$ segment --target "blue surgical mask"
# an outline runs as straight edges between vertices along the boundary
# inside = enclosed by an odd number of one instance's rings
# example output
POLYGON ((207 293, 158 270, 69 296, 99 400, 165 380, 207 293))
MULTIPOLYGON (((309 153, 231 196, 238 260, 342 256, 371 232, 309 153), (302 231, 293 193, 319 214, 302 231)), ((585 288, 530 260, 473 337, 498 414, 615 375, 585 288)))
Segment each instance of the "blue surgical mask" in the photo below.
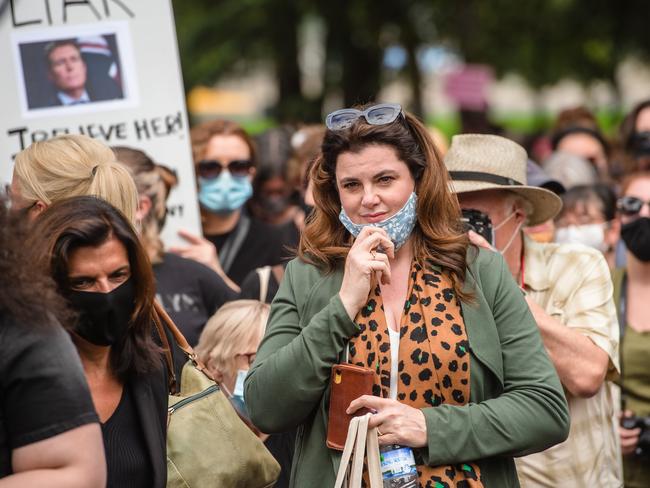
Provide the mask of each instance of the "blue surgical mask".
POLYGON ((232 395, 231 400, 235 407, 240 413, 246 417, 248 417, 248 414, 245 402, 244 395, 244 383, 248 370, 238 370, 237 375, 235 386, 232 395))
POLYGON ((222 171, 218 178, 211 179, 207 179, 199 177, 199 193, 198 198, 201 205, 209 211, 217 213, 229 213, 241 208, 252 195, 253 191, 252 186, 248 177, 234 177, 227 171, 222 171))
POLYGON ((338 218, 348 231, 356 238, 364 227, 369 226, 381 228, 385 230, 395 246, 395 250, 398 250, 409 238, 415 226, 416 218, 417 196, 413 191, 404 206, 396 213, 387 219, 380 222, 375 223, 357 224, 351 221, 342 207, 338 218))

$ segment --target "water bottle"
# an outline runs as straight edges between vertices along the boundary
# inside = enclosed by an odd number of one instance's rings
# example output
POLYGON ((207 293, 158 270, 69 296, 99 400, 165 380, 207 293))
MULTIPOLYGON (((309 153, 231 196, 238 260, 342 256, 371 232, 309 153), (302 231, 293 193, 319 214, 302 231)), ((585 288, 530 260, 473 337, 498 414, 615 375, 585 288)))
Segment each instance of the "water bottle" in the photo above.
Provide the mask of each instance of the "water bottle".
POLYGON ((418 475, 413 452, 411 448, 398 445, 387 445, 380 448, 380 462, 384 488, 417 488, 418 484, 418 475))

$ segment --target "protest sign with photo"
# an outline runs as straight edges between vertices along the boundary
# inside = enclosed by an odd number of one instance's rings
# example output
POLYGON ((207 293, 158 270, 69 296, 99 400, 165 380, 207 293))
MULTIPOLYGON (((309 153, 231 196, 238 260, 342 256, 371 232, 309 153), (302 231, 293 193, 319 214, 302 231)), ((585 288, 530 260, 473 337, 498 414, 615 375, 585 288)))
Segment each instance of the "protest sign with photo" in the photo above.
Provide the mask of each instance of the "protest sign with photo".
POLYGON ((14 156, 30 144, 62 134, 84 134, 111 145, 131 147, 145 151, 156 161, 174 170, 178 178, 178 185, 171 193, 168 202, 168 216, 162 238, 168 246, 179 243, 178 230, 182 228, 200 234, 200 224, 186 110, 171 2, 167 0, 93 0, 71 3, 63 0, 27 0, 11 3, 0 21, 0 42, 4 46, 0 74, 0 98, 4 112, 0 120, 0 182, 11 182, 14 156))

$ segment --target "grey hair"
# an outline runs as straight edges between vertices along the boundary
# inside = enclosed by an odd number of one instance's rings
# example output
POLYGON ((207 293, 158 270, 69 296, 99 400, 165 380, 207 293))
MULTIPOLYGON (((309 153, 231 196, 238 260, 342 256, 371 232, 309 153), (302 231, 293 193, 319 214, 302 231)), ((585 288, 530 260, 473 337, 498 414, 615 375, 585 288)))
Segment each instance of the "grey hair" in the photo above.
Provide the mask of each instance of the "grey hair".
POLYGON ((529 216, 533 213, 534 210, 533 205, 527 198, 520 194, 513 191, 506 190, 505 192, 503 203, 505 209, 509 210, 510 207, 514 207, 520 210, 522 210, 525 216, 525 225, 527 225, 529 216))

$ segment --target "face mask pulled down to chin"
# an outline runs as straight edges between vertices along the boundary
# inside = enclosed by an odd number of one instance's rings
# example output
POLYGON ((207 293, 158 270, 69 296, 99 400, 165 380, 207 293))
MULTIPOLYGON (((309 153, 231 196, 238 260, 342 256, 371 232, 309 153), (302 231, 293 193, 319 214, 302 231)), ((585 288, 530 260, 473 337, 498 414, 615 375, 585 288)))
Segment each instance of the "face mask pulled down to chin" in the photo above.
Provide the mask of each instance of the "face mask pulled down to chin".
POLYGON ((417 197, 414 191, 412 192, 404 206, 396 213, 392 216, 380 222, 364 224, 357 224, 353 222, 342 207, 339 215, 339 219, 346 229, 356 238, 364 227, 370 226, 384 229, 393 243, 396 251, 405 244, 415 227, 416 219, 417 197))

